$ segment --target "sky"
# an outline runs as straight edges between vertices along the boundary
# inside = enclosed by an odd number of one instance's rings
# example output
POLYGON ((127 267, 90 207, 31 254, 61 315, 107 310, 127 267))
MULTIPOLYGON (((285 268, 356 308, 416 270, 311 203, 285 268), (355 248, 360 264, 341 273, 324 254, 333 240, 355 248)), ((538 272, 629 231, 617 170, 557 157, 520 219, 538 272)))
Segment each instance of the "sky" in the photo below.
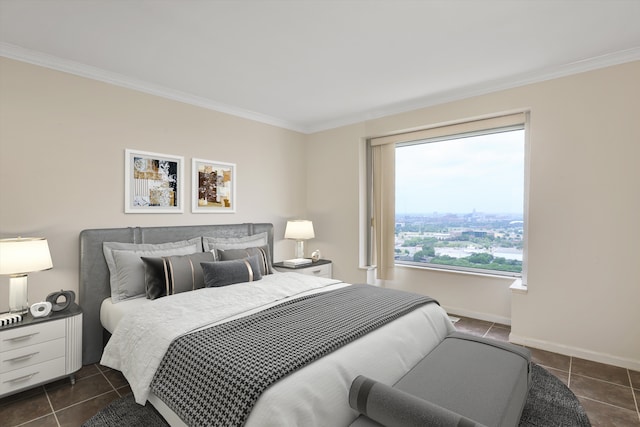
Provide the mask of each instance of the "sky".
POLYGON ((524 178, 524 129, 496 134, 487 135, 401 147, 396 148, 396 213, 469 213, 473 211, 488 213, 510 213, 523 214, 524 178))

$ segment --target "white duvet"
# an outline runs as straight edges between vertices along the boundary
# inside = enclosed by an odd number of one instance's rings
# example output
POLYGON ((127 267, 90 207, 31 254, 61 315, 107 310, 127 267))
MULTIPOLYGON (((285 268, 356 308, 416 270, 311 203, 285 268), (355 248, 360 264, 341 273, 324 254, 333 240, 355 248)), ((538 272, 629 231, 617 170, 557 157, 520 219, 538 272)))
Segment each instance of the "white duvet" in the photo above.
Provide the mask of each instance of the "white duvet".
MULTIPOLYGON (((436 304, 428 304, 351 343, 281 380, 265 391, 255 406, 247 421, 246 426, 336 426, 347 425, 357 416, 348 404, 348 391, 351 383, 357 375, 364 375, 392 385, 454 329, 445 312, 436 304)), ((327 290, 346 285, 338 281, 293 273, 266 275, 259 282, 245 283, 219 288, 207 288, 158 299, 125 316, 119 323, 104 351, 101 364, 122 371, 129 382, 137 402, 144 405, 150 394, 149 386, 154 374, 171 342, 180 335, 211 325, 243 316, 275 304, 287 298, 300 296, 307 293, 327 290)))

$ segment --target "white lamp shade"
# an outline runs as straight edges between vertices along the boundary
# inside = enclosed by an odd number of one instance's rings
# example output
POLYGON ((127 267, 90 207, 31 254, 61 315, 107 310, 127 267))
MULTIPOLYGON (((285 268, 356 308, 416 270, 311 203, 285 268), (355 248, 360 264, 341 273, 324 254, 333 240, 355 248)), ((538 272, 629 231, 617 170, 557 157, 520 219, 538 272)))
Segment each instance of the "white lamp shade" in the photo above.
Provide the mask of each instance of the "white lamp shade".
POLYGON ((19 275, 49 269, 53 267, 47 239, 43 238, 13 238, 9 239, 0 239, 0 275, 19 275))
POLYGON ((292 220, 287 222, 284 238, 288 239, 303 240, 310 239, 315 237, 314 232, 312 221, 306 220, 292 220))

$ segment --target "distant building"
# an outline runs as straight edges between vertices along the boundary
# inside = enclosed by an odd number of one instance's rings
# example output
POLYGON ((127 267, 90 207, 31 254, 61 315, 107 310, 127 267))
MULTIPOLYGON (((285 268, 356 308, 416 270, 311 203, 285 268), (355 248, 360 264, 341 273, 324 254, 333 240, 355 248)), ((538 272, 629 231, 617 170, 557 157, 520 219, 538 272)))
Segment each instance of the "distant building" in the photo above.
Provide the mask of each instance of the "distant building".
POLYGON ((452 237, 451 233, 441 233, 431 232, 428 232, 424 233, 425 238, 426 237, 434 238, 438 240, 446 240, 451 238, 452 237))
POLYGON ((494 233, 490 233, 486 231, 466 230, 468 231, 464 231, 461 233, 462 237, 473 238, 484 238, 490 235, 492 238, 494 233))

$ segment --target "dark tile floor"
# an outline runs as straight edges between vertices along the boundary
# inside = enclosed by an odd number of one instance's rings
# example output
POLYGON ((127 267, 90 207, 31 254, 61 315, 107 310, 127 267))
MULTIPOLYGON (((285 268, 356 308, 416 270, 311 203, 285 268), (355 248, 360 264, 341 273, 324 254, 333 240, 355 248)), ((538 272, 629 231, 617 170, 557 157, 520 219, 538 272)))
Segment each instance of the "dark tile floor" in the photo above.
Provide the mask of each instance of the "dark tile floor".
MULTIPOLYGON (((533 361, 542 366, 555 375, 567 385, 579 399, 586 411, 593 427, 640 427, 640 372, 541 350, 531 348, 533 361)), ((489 337, 507 342, 510 331, 510 326, 461 317, 455 326, 459 330, 476 335, 489 337)))
POLYGON ((120 372, 98 365, 85 365, 76 375, 76 384, 72 386, 67 378, 20 393, 0 399, 0 427, 22 426, 65 427, 77 427, 112 401, 132 391, 125 378, 120 372))
MULTIPOLYGON (((61 427, 79 426, 112 401, 130 392, 130 388, 122 375, 118 372, 99 365, 87 365, 76 375, 77 381, 75 385, 71 385, 68 380, 62 380, 11 396, 0 399, 0 427, 26 426, 61 427)), ((533 361, 543 366, 567 384, 578 397, 587 412, 593 427, 640 427, 640 413, 638 409, 640 402, 640 372, 638 372, 536 349, 532 349, 533 361)), ((509 326, 462 317, 455 325, 459 330, 476 335, 507 341, 510 330, 509 326)))

